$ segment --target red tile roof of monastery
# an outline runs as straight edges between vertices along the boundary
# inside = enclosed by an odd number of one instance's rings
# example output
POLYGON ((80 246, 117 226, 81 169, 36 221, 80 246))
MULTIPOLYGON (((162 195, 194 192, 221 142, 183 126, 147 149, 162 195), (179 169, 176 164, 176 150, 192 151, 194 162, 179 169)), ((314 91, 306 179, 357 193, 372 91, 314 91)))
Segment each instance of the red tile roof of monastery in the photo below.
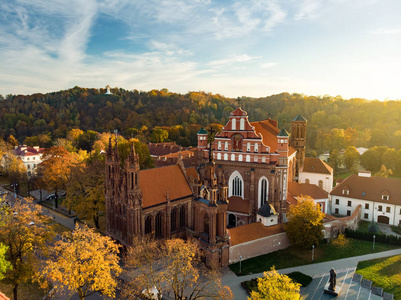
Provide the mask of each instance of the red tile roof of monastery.
POLYGON ((258 239, 269 236, 284 232, 284 224, 280 224, 272 226, 266 227, 261 222, 253 223, 232 228, 228 229, 230 238, 230 242, 232 246, 258 239))
POLYGON ((306 157, 304 161, 304 165, 302 171, 303 172, 317 173, 326 174, 331 174, 333 173, 333 169, 323 161, 322 160, 318 158, 306 157))
POLYGON ((195 181, 198 177, 198 173, 195 167, 188 167, 190 168, 186 168, 186 174, 188 179, 190 179, 192 177, 195 181))
POLYGON ((328 193, 315 184, 300 183, 294 182, 289 182, 288 185, 288 191, 292 196, 297 197, 302 195, 311 197, 314 199, 327 199, 328 197, 328 193))
POLYGON ((365 199, 365 200, 391 204, 401 205, 401 179, 380 177, 361 177, 355 174, 351 175, 333 189, 330 194, 334 196, 343 196, 351 198, 360 199, 365 199), (349 189, 349 194, 344 196, 343 191, 344 189, 349 189), (382 200, 382 195, 388 196, 388 200, 382 200))
POLYGON ((143 207, 145 208, 167 202, 167 194, 171 201, 182 198, 188 197, 192 197, 192 191, 179 165, 172 165, 163 167, 151 169, 141 170, 139 174, 140 187, 143 194, 143 207))
POLYGON ((233 212, 237 212, 241 213, 248 214, 251 212, 251 208, 249 200, 244 200, 243 198, 236 196, 232 196, 228 198, 229 203, 227 209, 229 211, 233 212))
POLYGON ((166 155, 171 153, 175 153, 183 149, 182 148, 182 147, 178 145, 174 142, 168 142, 164 143, 148 143, 148 145, 149 151, 152 156, 161 156, 166 155))
POLYGON ((277 148, 277 134, 281 131, 269 121, 272 121, 270 120, 265 120, 263 121, 251 122, 251 124, 255 129, 256 133, 261 135, 263 144, 270 147, 270 152, 276 152, 277 148))

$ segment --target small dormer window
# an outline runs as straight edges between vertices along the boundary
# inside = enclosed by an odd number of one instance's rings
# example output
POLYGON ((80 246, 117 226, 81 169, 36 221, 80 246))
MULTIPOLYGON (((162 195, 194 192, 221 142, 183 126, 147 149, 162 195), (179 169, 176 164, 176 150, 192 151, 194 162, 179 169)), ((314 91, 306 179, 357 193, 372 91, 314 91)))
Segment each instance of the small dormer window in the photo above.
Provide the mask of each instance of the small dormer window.
POLYGON ((343 195, 349 195, 349 190, 348 189, 344 189, 342 192, 343 195))
POLYGON ((387 195, 382 195, 382 200, 388 201, 389 200, 389 196, 387 195))

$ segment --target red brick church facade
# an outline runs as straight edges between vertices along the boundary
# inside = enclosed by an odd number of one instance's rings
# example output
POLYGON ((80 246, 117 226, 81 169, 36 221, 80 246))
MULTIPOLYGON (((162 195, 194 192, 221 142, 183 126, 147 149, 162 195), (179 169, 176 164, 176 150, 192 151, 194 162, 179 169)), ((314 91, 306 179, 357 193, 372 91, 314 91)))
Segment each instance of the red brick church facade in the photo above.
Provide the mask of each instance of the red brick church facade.
MULTIPOLYGON (((110 141, 106 156, 106 182, 105 186, 106 210, 106 233, 125 247, 133 246, 132 242, 135 235, 148 235, 160 239, 193 237, 197 240, 204 254, 208 266, 227 266, 229 259, 229 234, 227 228, 255 222, 258 210, 266 203, 271 204, 279 215, 279 222, 285 221, 285 214, 287 207, 287 196, 288 182, 294 180, 297 173, 296 154, 295 148, 303 147, 305 139, 299 135, 293 148, 288 134, 284 129, 279 130, 277 121, 271 119, 249 123, 246 111, 238 108, 231 113, 229 121, 215 137, 213 143, 208 143, 208 132, 202 128, 198 133, 198 168, 185 168, 180 158, 177 164, 140 171, 138 157, 133 146, 129 156, 122 165, 118 152, 118 143, 110 141)), ((306 133, 300 130, 301 135, 306 133)))

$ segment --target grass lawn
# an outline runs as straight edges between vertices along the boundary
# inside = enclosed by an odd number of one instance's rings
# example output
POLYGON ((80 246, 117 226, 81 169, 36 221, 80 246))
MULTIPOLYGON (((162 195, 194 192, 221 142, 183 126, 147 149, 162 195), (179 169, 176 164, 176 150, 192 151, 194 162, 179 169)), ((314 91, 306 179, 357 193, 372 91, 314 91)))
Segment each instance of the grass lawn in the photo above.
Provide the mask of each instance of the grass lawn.
MULTIPOLYGON (((269 270, 270 270, 273 265, 277 269, 281 269, 303 265, 312 263, 311 262, 312 249, 301 249, 291 246, 289 248, 242 261, 242 272, 239 274, 239 263, 232 264, 229 266, 232 271, 239 275, 246 275, 258 273, 269 270)), ((377 243, 375 245, 375 251, 372 250, 372 242, 348 238, 345 246, 335 245, 334 243, 328 244, 322 244, 315 248, 314 255, 314 263, 335 260, 343 258, 368 254, 400 248, 399 246, 377 243)))
POLYGON ((367 261, 359 262, 357 268, 356 273, 363 275, 364 279, 372 280, 374 286, 381 287, 386 292, 390 293, 394 295, 394 299, 401 299, 401 255, 393 256, 394 257, 381 258, 367 261))
MULTIPOLYGON (((359 220, 358 227, 358 231, 363 232, 369 232, 368 229, 371 222, 369 221, 361 220, 360 222, 359 220)), ((382 233, 379 228, 377 228, 378 232, 376 233, 382 233)))

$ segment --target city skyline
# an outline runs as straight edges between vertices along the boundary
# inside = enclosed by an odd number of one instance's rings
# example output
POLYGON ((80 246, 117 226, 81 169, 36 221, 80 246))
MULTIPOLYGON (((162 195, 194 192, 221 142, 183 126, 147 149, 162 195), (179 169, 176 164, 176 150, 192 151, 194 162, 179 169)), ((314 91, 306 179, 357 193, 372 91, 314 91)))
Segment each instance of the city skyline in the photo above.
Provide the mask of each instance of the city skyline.
POLYGON ((182 0, 144 1, 112 0, 62 1, 28 0, 6 1, 0 5, 1 24, 0 29, 0 57, 2 64, 0 75, 0 95, 43 93, 71 88, 76 85, 89 88, 120 87, 125 89, 149 90, 166 88, 173 92, 183 93, 200 90, 235 97, 241 96, 262 97, 282 92, 299 93, 310 95, 340 95, 345 98, 357 97, 382 100, 401 99, 401 87, 398 81, 398 70, 401 65, 401 3, 394 0, 382 1, 311 0, 297 1, 276 1, 268 0, 236 1, 182 0))

